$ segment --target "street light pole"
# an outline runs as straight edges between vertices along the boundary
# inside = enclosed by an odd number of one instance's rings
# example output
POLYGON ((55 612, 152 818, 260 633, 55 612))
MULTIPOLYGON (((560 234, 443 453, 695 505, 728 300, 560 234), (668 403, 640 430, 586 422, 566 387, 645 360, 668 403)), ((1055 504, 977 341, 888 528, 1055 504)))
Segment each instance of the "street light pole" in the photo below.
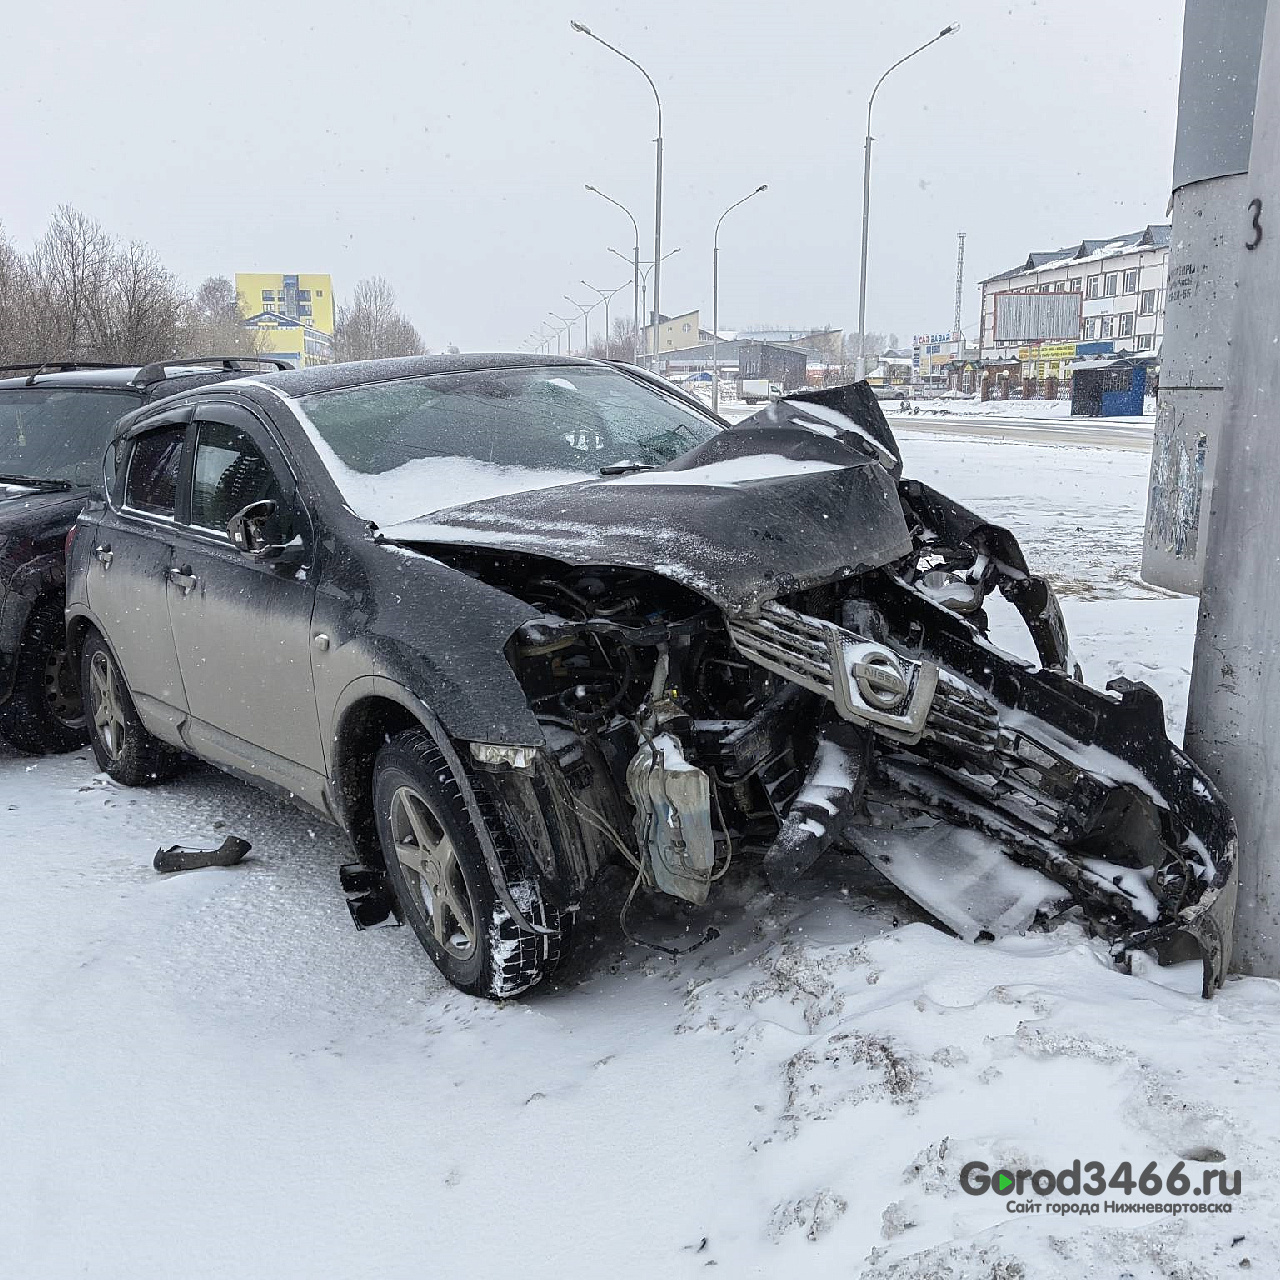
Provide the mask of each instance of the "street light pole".
POLYGON ((612 290, 607 291, 601 290, 582 279, 580 283, 599 296, 604 308, 605 326, 605 360, 611 359, 610 323, 609 316, 611 298, 626 287, 625 283, 612 290))
POLYGON ((588 306, 578 303, 568 295, 562 295, 565 300, 580 311, 584 327, 584 337, 583 358, 589 357, 589 344, 588 317, 598 303, 593 303, 588 306))
POLYGON ((875 97, 884 81, 894 70, 944 37, 958 30, 960 24, 954 23, 945 27, 935 36, 894 63, 884 72, 876 83, 868 101, 867 126, 864 149, 863 198, 860 277, 859 290, 857 380, 865 378, 865 313, 868 246, 870 186, 872 140, 871 127, 872 109, 875 97))
POLYGON ((639 63, 594 33, 582 23, 572 20, 570 24, 573 30, 589 37, 637 69, 645 78, 654 94, 657 110, 656 162, 655 181, 654 257, 654 343, 653 370, 657 371, 657 328, 660 311, 660 265, 663 257, 661 246, 663 187, 663 143, 662 104, 655 84, 651 76, 639 63))
POLYGON ((728 214, 751 198, 767 190, 767 183, 760 186, 728 207, 720 216, 716 223, 713 238, 713 322, 712 326, 713 338, 713 361, 712 412, 718 414, 719 402, 718 329, 718 235, 721 223, 728 214))
POLYGON ((563 332, 569 340, 569 351, 566 353, 572 355, 571 346, 571 342, 573 319, 568 319, 561 317, 556 313, 548 313, 563 325, 565 329, 557 331, 557 355, 561 354, 560 340, 561 332, 563 332))
MULTIPOLYGON (((647 284, 649 276, 653 270, 653 262, 648 262, 640 274, 642 302, 642 313, 647 311, 647 284)), ((663 260, 668 259, 682 250, 679 246, 663 255, 663 260)), ((615 249, 610 248, 608 251, 626 261, 625 256, 615 249)), ((656 346, 656 329, 655 331, 655 348, 656 346)))
MULTIPOLYGON (((632 264, 633 272, 633 339, 632 362, 636 362, 640 325, 640 307, 641 303, 639 243, 639 229, 635 218, 626 207, 590 184, 586 184, 586 190, 599 196, 621 210, 631 221, 634 233, 634 243, 632 264)), ((608 336, 606 332, 606 345, 608 345, 608 336)))

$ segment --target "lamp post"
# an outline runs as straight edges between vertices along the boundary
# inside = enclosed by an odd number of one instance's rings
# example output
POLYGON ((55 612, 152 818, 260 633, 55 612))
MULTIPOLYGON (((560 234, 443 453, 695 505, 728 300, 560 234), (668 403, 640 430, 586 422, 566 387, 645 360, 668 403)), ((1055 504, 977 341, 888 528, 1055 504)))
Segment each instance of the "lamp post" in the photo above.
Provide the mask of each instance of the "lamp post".
POLYGON ((556 313, 548 313, 563 326, 563 329, 557 331, 557 355, 561 354, 560 340, 562 332, 568 337, 570 349, 567 354, 572 354, 571 349, 571 331, 574 320, 561 317, 556 313))
POLYGON ((605 327, 605 360, 611 359, 610 322, 609 318, 610 302, 613 297, 625 287, 625 283, 609 291, 601 290, 582 279, 580 283, 598 295, 604 309, 605 327))
MULTIPOLYGON (((642 303, 641 307, 642 313, 647 313, 647 280, 653 269, 653 262, 647 262, 640 274, 642 303)), ((654 363, 656 368, 657 344, 657 330, 656 325, 653 330, 654 338, 654 363)), ((663 255, 663 261, 680 252, 680 247, 676 247, 663 255)), ((619 251, 610 247, 609 251, 623 260, 627 261, 626 257, 619 251)), ((647 337, 645 345, 647 354, 647 337)), ((649 328, 646 327, 646 335, 649 328)))
POLYGON ((586 306, 577 302, 568 295, 562 295, 571 305, 579 310, 583 324, 584 342, 583 353, 584 359, 589 353, 589 342, 588 317, 598 303, 593 303, 586 306))
MULTIPOLYGON (((631 272, 632 276, 631 295, 631 361, 634 365, 637 353, 635 348, 640 341, 640 228, 630 210, 611 196, 605 196, 603 191, 587 182, 585 188, 626 214, 631 220, 631 228, 635 233, 635 246, 631 253, 631 272)), ((606 347, 609 339, 605 333, 604 341, 606 347)), ((607 322, 604 329, 608 329, 607 322)))
POLYGON ((716 223, 713 238, 713 343, 713 363, 712 412, 718 414, 719 402, 718 331, 718 235, 721 223, 728 214, 751 198, 767 190, 767 184, 762 184, 750 193, 729 206, 720 216, 716 223))
MULTIPOLYGON (((644 77, 654 94, 657 110, 656 162, 655 179, 654 258, 654 320, 655 336, 660 312, 660 266, 663 256, 661 249, 663 154, 662 106, 660 98, 652 77, 639 63, 594 33, 582 23, 572 20, 570 24, 573 30, 589 37, 637 69, 644 77)), ((654 370, 657 366, 656 336, 655 338, 654 370)))
POLYGON ((868 249, 869 214, 872 139, 871 128, 872 109, 875 97, 886 78, 897 68, 944 37, 958 30, 960 24, 954 23, 945 27, 935 36, 894 63, 884 72, 876 83, 868 101, 867 128, 864 149, 863 204, 859 294, 857 380, 865 378, 865 311, 868 249))

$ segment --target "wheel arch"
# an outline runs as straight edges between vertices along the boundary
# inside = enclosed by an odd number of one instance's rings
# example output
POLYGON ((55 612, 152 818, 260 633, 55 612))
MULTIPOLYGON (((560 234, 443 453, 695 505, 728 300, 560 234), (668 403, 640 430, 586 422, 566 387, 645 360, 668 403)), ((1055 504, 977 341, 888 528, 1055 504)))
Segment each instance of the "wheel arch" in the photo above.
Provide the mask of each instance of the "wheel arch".
POLYGON ((497 850, 463 762, 451 738, 431 708, 407 688, 385 677, 373 675, 356 678, 343 691, 334 710, 330 743, 330 775, 335 809, 362 863, 382 871, 382 858, 373 811, 372 783, 375 758, 382 743, 405 729, 420 727, 429 733, 454 777, 474 827, 497 892, 504 907, 521 927, 536 934, 550 931, 531 920, 512 898, 497 850))

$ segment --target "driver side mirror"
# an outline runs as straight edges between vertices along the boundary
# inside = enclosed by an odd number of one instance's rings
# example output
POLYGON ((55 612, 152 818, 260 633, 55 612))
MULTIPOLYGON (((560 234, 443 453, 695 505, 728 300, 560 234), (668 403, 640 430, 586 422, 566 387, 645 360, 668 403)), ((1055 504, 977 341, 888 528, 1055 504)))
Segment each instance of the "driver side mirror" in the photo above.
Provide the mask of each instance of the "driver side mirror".
POLYGON ((231 517, 227 523, 226 533, 237 550, 258 560, 280 565, 300 564, 306 552, 300 536, 285 542, 277 501, 264 499, 249 504, 231 517))

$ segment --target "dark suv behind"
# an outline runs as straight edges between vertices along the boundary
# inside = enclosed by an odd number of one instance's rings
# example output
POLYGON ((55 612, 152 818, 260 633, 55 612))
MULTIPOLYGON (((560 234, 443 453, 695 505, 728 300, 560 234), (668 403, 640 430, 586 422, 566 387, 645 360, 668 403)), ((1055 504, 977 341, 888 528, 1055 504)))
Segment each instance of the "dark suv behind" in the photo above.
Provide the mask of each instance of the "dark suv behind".
POLYGON ((64 628, 65 540, 91 488, 101 487, 103 454, 114 423, 124 414, 179 391, 240 375, 243 364, 287 368, 281 361, 217 357, 127 366, 59 362, 18 366, 0 363, 0 372, 20 375, 0 379, 0 737, 19 750, 35 753, 69 750, 88 740, 75 675, 66 665, 64 628))

